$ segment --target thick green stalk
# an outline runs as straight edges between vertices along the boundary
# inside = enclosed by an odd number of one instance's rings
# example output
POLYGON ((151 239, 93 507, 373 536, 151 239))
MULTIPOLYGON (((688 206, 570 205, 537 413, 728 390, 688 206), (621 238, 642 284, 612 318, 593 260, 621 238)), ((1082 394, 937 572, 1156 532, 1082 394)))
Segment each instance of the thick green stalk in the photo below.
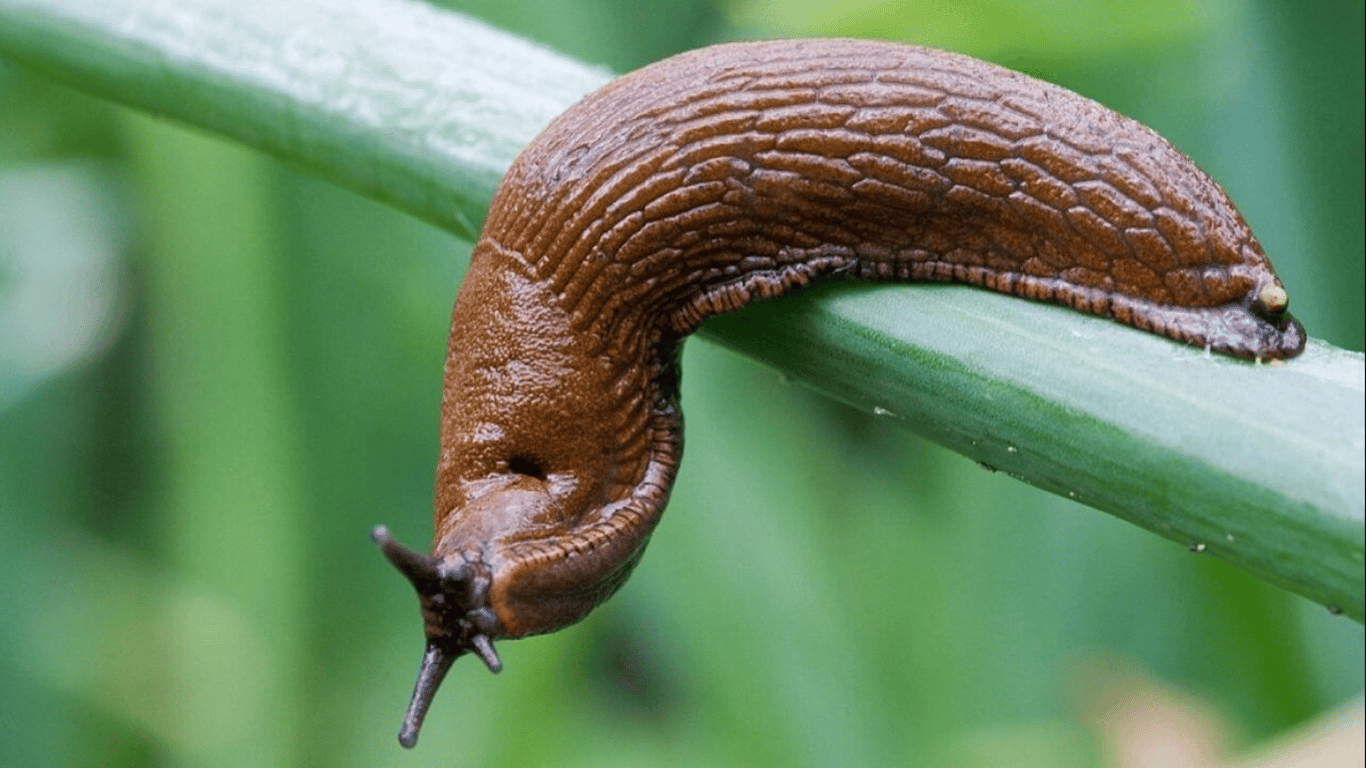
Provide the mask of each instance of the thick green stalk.
POLYGON ((469 18, 407 0, 0 0, 0 53, 77 89, 244 141, 299 168, 370 195, 472 240, 481 226, 489 198, 510 161, 555 115, 611 77, 605 69, 593 68, 469 18))
MULTIPOLYGON (((1363 499, 1366 495, 1366 377, 1363 356, 1314 342, 1303 357, 1278 367, 1218 358, 1096 318, 963 288, 842 286, 822 289, 711 321, 703 331, 714 340, 764 360, 793 378, 904 425, 986 464, 1216 556, 1360 620, 1363 612, 1363 499)), ((85 91, 225 134, 467 236, 474 235, 497 180, 518 149, 555 114, 608 75, 473 21, 411 0, 181 0, 175 4, 137 0, 0 0, 0 53, 85 91)))

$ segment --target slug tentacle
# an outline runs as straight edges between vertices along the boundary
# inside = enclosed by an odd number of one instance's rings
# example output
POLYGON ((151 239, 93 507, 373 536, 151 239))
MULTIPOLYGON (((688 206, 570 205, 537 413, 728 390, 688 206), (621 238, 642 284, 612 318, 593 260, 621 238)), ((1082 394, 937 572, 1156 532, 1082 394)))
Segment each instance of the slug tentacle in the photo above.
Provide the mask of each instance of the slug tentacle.
POLYGON ((410 749, 416 745, 422 724, 439 687, 459 654, 449 653, 439 645, 428 642, 425 648, 420 669, 409 704, 404 716, 398 738, 401 745, 410 749))
POLYGON ((1262 360, 1295 357, 1305 346, 1304 330, 1288 312, 1288 295, 1249 228, 1220 186, 1152 130, 1064 89, 965 56, 889 43, 848 40, 805 40, 715 46, 655 64, 605 85, 559 117, 518 156, 498 190, 454 308, 446 369, 432 558, 410 553, 377 528, 376 541, 420 592, 429 644, 401 741, 410 747, 432 695, 454 656, 475 652, 495 671, 500 665, 490 640, 552 631, 579 620, 620 586, 640 557, 666 503, 682 451, 677 359, 680 341, 707 318, 833 275, 863 280, 954 281, 1069 306, 1223 353, 1262 360))

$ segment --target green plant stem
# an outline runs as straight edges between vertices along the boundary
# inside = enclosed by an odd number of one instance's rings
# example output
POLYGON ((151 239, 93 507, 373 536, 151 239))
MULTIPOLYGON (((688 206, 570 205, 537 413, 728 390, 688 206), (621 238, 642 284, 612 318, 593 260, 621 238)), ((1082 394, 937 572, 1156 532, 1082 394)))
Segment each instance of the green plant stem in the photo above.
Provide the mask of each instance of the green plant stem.
MULTIPOLYGON (((1366 369, 1362 355, 1313 342, 1305 355, 1283 366, 1257 365, 1215 357, 1093 317, 964 288, 944 286, 827 287, 709 321, 703 333, 837 398, 893 420, 1002 472, 1118 516, 1361 620, 1363 612, 1363 499, 1366 495, 1366 369)), ((239 139, 306 170, 359 190, 469 238, 475 234, 498 178, 521 146, 568 103, 607 79, 607 74, 471 20, 408 0, 257 2, 206 0, 154 3, 135 0, 0 0, 0 53, 77 88, 239 139)))
POLYGON ((588 66, 464 16, 443 11, 417 0, 240 0, 178 0, 172 3, 124 0, 5 0, 0 3, 0 53, 76 89, 240 140, 305 171, 352 188, 470 239, 477 235, 496 184, 516 154, 558 113, 611 77, 607 70, 588 66))

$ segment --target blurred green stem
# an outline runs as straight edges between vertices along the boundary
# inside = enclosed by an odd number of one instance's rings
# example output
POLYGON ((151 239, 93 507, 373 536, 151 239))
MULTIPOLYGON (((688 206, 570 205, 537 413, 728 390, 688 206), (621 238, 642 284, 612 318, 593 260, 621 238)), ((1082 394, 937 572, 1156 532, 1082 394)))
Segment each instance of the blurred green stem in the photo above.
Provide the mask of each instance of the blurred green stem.
MULTIPOLYGON (((996 469, 1140 525, 1362 620, 1363 519, 1366 374, 1362 355, 1316 343, 1287 366, 1262 366, 1218 358, 1094 318, 960 287, 829 287, 712 320, 703 331, 709 338, 775 365, 783 374, 915 430, 996 469)), ((476 22, 409 0, 185 1, 172 4, 121 0, 0 0, 0 53, 82 90, 240 139, 297 166, 374 196, 466 237, 474 236, 496 182, 519 148, 556 114, 608 75, 476 22)))
POLYGON ((295 765, 306 712, 302 676, 307 607, 303 579, 306 533, 299 515, 302 485, 298 427, 288 388, 286 347, 277 320, 283 312, 278 273, 282 255, 274 236, 268 179, 273 166, 237 146, 195 135, 129 112, 126 126, 137 186, 144 202, 146 298, 160 439, 165 448, 165 479, 159 509, 165 550, 179 571, 228 599, 221 605, 199 606, 167 640, 171 651, 163 661, 174 715, 153 721, 190 763, 210 764, 216 757, 195 750, 231 752, 237 765, 295 765))

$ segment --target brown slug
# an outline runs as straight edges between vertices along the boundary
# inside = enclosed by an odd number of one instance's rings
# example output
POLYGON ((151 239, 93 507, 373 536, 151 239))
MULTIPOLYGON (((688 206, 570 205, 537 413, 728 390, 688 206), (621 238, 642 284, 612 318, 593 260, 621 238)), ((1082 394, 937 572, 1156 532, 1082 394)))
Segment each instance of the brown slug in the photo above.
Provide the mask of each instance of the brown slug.
POLYGON ((805 40, 722 45, 679 55, 619 78, 586 97, 550 124, 517 158, 498 189, 455 305, 446 364, 432 555, 408 551, 379 526, 372 536, 420 594, 427 648, 399 739, 411 748, 436 689, 456 657, 471 651, 497 672, 493 640, 553 631, 578 621, 621 586, 639 559, 667 500, 682 453, 677 357, 682 339, 710 316, 832 276, 869 280, 954 281, 1066 305, 1226 354, 1261 359, 1293 358, 1305 346, 1304 328, 1287 313, 1288 295, 1246 223, 1219 186, 1155 132, 1065 89, 961 55, 889 43, 849 40, 805 40))

